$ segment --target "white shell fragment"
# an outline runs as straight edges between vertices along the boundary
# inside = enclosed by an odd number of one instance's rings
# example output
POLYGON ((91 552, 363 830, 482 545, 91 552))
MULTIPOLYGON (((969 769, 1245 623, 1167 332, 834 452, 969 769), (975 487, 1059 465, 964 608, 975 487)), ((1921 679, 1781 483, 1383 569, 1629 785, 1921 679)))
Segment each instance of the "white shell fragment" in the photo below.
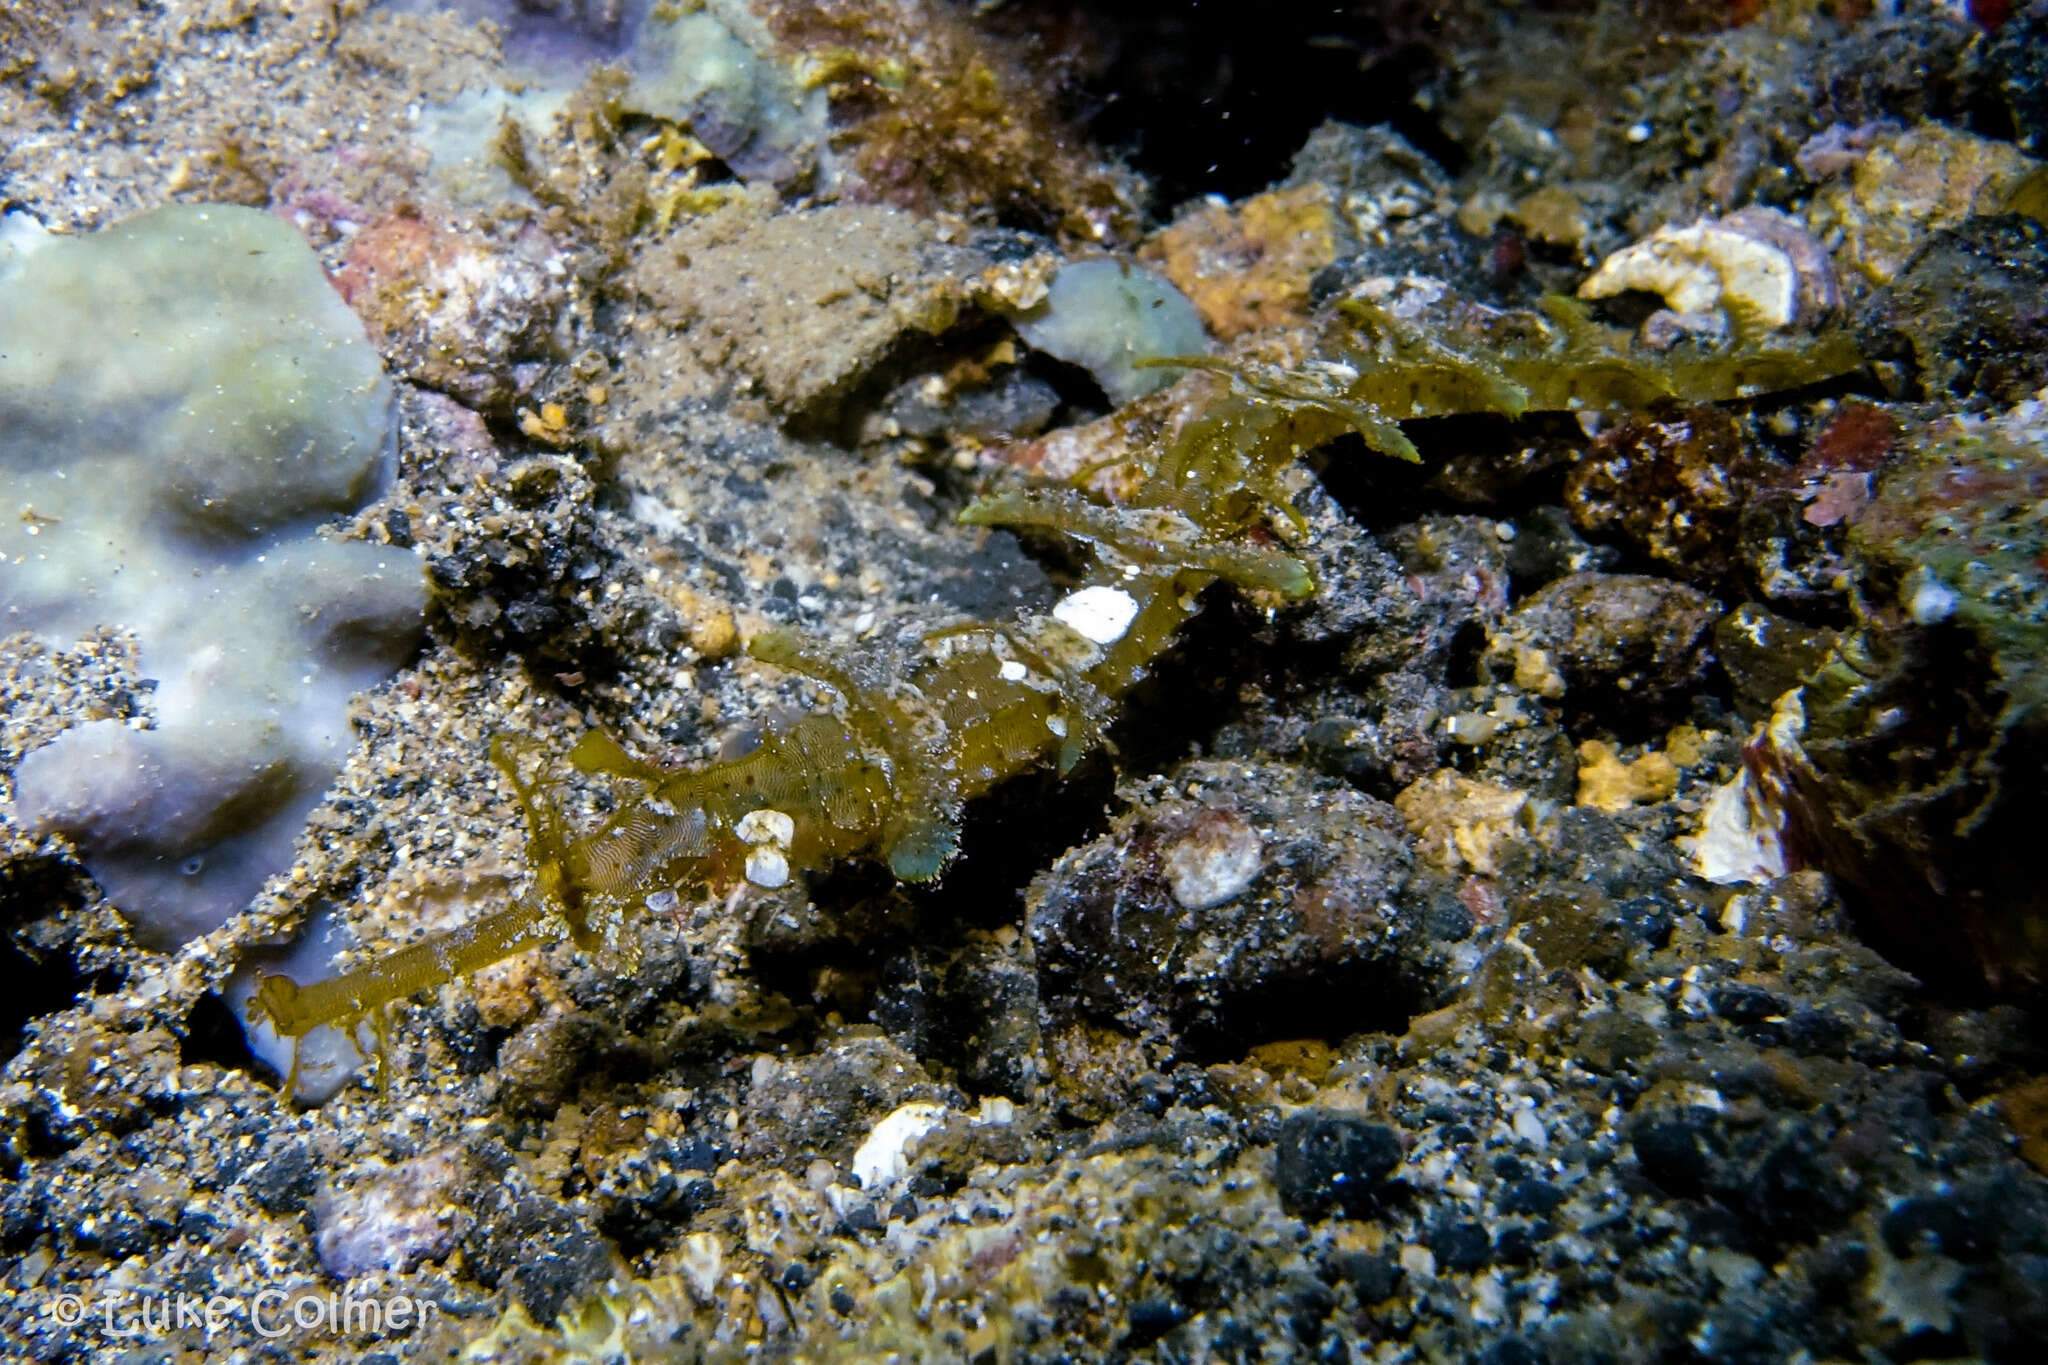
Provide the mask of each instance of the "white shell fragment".
POLYGON ((1908 583, 1906 602, 1910 614, 1916 624, 1924 627, 1938 624, 1953 615, 1959 603, 1958 595, 1922 567, 1908 583))
POLYGON ((788 814, 774 809, 762 808, 747 812, 735 824, 734 833, 744 843, 759 845, 767 844, 786 849, 794 838, 794 821, 788 814))
POLYGON ((887 1188, 903 1178, 908 1169, 907 1155, 911 1146, 943 1123, 947 1111, 943 1105, 920 1101, 903 1104, 879 1121, 854 1154, 851 1168, 863 1191, 873 1193, 887 1188))
POLYGON ((1716 885, 1760 884, 1784 875, 1787 868, 1781 833, 1783 817, 1768 807, 1747 769, 1715 789, 1702 812, 1697 835, 1679 842, 1689 850, 1695 872, 1716 885))
POLYGON ((1022 682, 1028 675, 1028 670, 1024 664, 1015 660, 1005 660, 1000 663, 998 671, 1001 678, 1006 681, 1015 682, 1022 682))
POLYGON ((1122 589, 1103 586, 1090 586, 1070 594, 1053 607, 1052 616, 1097 645, 1108 645, 1122 638, 1137 613, 1137 600, 1122 589))
POLYGON ((1264 866, 1263 842, 1255 829, 1233 814, 1214 811, 1198 821, 1193 829, 1166 850, 1161 864, 1174 899, 1187 910, 1203 910, 1224 904, 1244 893, 1256 880, 1264 866))
POLYGON ((1790 257, 1780 249, 1713 224, 1703 223, 1681 228, 1668 226, 1607 258, 1578 291, 1582 298, 1608 298, 1634 289, 1659 294, 1673 312, 1689 315, 1705 314, 1721 308, 1726 300, 1742 306, 1767 327, 1783 327, 1793 318, 1796 282, 1790 257))
POLYGON ((776 889, 788 884, 790 874, 787 858, 780 849, 768 844, 759 844, 749 852, 745 865, 745 877, 748 882, 763 889, 776 889))

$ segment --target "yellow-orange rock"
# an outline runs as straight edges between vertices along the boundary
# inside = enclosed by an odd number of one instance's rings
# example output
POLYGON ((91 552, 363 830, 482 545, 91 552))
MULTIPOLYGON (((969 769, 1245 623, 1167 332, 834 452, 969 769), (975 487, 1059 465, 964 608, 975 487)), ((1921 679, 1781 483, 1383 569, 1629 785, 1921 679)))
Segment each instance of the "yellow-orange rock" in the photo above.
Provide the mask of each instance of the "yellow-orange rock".
POLYGON ((1223 339, 1266 328, 1299 325, 1308 318, 1310 279, 1338 257, 1340 224, 1331 192, 1327 186, 1312 184, 1266 192, 1233 205, 1203 204, 1151 239, 1139 253, 1193 301, 1210 331, 1223 339))

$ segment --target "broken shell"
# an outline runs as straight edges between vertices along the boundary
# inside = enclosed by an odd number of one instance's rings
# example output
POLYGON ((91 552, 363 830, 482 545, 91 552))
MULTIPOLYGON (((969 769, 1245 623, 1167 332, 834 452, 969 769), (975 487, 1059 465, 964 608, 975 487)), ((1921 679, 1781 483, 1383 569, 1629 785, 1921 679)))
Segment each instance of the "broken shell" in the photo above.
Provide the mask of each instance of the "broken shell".
POLYGON ((768 844, 755 845, 748 855, 745 864, 745 877, 748 882, 763 889, 776 889, 788 883, 791 875, 787 859, 780 849, 768 844))
POLYGON ((1693 316, 1719 311, 1764 328, 1781 328, 1797 320, 1810 321, 1838 305, 1839 296, 1826 250, 1795 221, 1770 209, 1748 208, 1722 219, 1701 221, 1685 227, 1668 226, 1608 257, 1579 288, 1580 297, 1598 300, 1637 289, 1661 295, 1671 313, 1693 316))
POLYGON ((1088 586, 1068 595, 1053 607, 1052 616, 1097 645, 1109 645, 1122 638, 1139 610, 1136 599, 1120 589, 1103 586, 1088 586))
POLYGON ((735 824, 734 833, 744 843, 758 845, 765 844, 787 849, 794 836, 794 821, 789 815, 779 810, 760 808, 745 813, 735 824))
POLYGON ((1162 864, 1172 895, 1181 906, 1190 910, 1210 909, 1235 899, 1253 884, 1264 867, 1263 843, 1257 831, 1243 820, 1225 811, 1207 812, 1188 833, 1164 852, 1162 864))

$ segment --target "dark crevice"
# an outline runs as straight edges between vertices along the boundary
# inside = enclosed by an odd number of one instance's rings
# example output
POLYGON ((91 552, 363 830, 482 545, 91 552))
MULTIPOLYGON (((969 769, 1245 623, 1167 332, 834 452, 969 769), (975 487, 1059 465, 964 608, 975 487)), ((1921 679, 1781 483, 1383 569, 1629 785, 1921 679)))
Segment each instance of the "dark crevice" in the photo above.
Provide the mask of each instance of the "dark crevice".
POLYGON ((70 1007, 82 994, 114 989, 112 972, 88 973, 79 967, 70 941, 76 914, 86 902, 76 868, 54 859, 29 859, 0 874, 0 965, 0 983, 5 983, 4 1000, 0 1000, 0 1062, 15 1056, 24 1044, 28 1025, 35 1019, 70 1007))
POLYGON ((1271 980, 1230 997, 1185 1027, 1179 1040, 1178 1060, 1198 1065, 1239 1060, 1252 1048, 1286 1040, 1317 1039, 1334 1044, 1361 1033, 1403 1034, 1422 1005, 1413 983, 1405 980, 1398 963, 1369 960, 1346 964, 1312 976, 1271 980))
POLYGON ((227 1002, 215 993, 208 992, 197 1000, 185 1019, 180 1049, 180 1065, 214 1065, 226 1070, 241 1071, 256 1076, 267 1084, 279 1085, 282 1081, 268 1065, 257 1059, 248 1046, 243 1026, 227 1002))
MULTIPOLYGON (((1084 89, 1079 115, 1095 138, 1121 153, 1153 183, 1161 210, 1211 192, 1233 198, 1262 189, 1278 178, 1312 130, 1329 119, 1361 125, 1389 124, 1421 149, 1453 168, 1462 159, 1457 148, 1414 99, 1436 66, 1426 45, 1434 20, 1426 8, 1401 4, 1274 5, 1232 0, 1193 5, 1165 0, 1143 0, 1086 16, 1105 56, 1084 89)), ((1074 9, 1070 3, 1043 0, 1019 7, 1011 23, 1050 22, 1074 9)))

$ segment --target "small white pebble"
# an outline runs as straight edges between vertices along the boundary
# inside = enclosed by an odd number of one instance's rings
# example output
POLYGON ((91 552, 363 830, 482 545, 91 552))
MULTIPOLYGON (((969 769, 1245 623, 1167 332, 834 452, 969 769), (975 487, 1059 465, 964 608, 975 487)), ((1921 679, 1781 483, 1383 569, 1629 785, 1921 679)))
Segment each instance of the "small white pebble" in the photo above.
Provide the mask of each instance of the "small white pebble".
POLYGON ((1006 681, 1015 682, 1023 681, 1028 675, 1028 671, 1024 664, 1015 660, 1003 660, 999 666, 999 676, 1006 681))
POLYGON ((1138 605, 1134 597, 1120 589, 1103 586, 1090 586, 1070 594, 1055 605, 1052 613, 1055 618, 1096 644, 1111 644, 1122 638, 1137 613, 1138 605))
POLYGON ((748 882, 764 889, 777 889, 788 883, 789 877, 788 861, 782 851, 772 845, 762 844, 754 847, 748 855, 745 866, 745 876, 748 882))
POLYGON ((1257 832, 1241 819, 1219 812, 1201 820, 1190 832, 1167 849, 1161 861, 1173 897, 1184 909, 1200 910, 1222 905, 1244 893, 1256 880, 1264 865, 1262 841, 1257 832))
POLYGON ((1402 1247, 1398 1257, 1400 1265, 1412 1278, 1425 1279, 1434 1277, 1436 1268, 1435 1258, 1429 1248, 1413 1245, 1402 1247))
POLYGON ((911 1102, 901 1106, 879 1121, 854 1154, 851 1168, 863 1191, 871 1194, 886 1188, 902 1178, 908 1169, 907 1152, 914 1144, 942 1123, 946 1113, 944 1106, 928 1102, 911 1102))
POLYGON ((742 842, 758 845, 769 844, 786 849, 792 841, 794 832, 794 821, 788 814, 774 809, 762 808, 745 813, 735 825, 734 832, 742 842))
POLYGON ((1909 601, 1909 610, 1915 623, 1921 626, 1932 626, 1948 619, 1954 612, 1958 603, 1957 594, 1923 570, 1918 576, 1909 601))

